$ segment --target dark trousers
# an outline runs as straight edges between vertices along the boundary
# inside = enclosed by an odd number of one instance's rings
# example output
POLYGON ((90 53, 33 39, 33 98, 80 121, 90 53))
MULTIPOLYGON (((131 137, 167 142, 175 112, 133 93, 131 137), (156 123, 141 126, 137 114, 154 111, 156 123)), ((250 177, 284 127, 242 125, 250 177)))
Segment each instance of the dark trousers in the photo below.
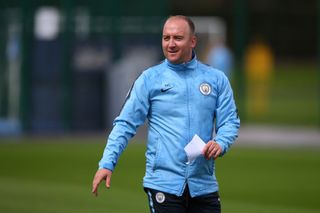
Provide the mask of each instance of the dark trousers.
POLYGON ((147 188, 145 188, 145 192, 147 193, 149 202, 150 213, 221 213, 221 209, 220 200, 218 192, 211 193, 206 195, 191 198, 188 187, 187 185, 182 196, 178 196, 147 188))

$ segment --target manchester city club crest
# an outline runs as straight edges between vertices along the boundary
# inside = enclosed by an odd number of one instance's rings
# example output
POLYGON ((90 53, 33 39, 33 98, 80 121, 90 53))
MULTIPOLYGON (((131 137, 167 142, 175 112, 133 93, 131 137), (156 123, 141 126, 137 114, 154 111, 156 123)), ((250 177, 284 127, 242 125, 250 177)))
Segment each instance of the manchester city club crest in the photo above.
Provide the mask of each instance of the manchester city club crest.
POLYGON ((211 86, 207 83, 202 83, 200 86, 200 92, 204 95, 209 95, 211 92, 211 86))
POLYGON ((160 192, 159 192, 157 193, 156 194, 156 201, 159 203, 163 203, 165 201, 165 197, 164 193, 160 192))

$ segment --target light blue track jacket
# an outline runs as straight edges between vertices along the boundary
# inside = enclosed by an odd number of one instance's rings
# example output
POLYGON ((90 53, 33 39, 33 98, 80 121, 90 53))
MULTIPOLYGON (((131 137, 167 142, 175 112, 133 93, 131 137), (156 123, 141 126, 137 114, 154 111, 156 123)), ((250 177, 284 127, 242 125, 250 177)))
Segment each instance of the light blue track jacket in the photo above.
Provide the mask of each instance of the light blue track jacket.
POLYGON ((121 154, 127 145, 129 140, 134 136, 138 127, 143 124, 146 118, 148 119, 148 136, 146 156, 146 171, 142 186, 181 196, 187 183, 192 197, 198 196, 218 191, 218 185, 215 175, 214 159, 206 160, 202 155, 188 165, 187 158, 184 148, 197 133, 204 142, 214 139, 223 149, 222 155, 226 153, 237 137, 240 124, 236 106, 233 97, 233 93, 227 78, 222 72, 200 62, 195 55, 190 62, 178 65, 172 64, 167 60, 144 71, 135 82, 119 115, 114 122, 114 126, 111 132, 102 158, 99 164, 99 168, 105 168, 113 171, 121 154), (213 129, 216 133, 213 139, 213 129))

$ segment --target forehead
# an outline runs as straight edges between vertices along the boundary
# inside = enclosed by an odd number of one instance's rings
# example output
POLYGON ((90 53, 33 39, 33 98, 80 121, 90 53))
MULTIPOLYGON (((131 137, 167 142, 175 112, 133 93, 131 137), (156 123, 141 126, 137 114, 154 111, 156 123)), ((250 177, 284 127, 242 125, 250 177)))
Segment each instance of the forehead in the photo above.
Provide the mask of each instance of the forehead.
POLYGON ((185 20, 178 18, 171 18, 173 19, 168 19, 165 24, 163 28, 163 34, 182 34, 189 33, 190 30, 188 24, 185 20))

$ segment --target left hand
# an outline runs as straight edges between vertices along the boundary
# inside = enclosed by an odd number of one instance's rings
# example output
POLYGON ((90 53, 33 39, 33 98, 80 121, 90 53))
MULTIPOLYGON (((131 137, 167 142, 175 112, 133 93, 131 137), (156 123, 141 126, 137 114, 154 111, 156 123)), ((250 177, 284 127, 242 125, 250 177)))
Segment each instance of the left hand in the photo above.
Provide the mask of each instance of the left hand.
POLYGON ((205 146, 203 150, 203 154, 206 159, 209 160, 210 158, 214 158, 215 159, 222 153, 222 149, 219 144, 212 140, 208 142, 205 146))

